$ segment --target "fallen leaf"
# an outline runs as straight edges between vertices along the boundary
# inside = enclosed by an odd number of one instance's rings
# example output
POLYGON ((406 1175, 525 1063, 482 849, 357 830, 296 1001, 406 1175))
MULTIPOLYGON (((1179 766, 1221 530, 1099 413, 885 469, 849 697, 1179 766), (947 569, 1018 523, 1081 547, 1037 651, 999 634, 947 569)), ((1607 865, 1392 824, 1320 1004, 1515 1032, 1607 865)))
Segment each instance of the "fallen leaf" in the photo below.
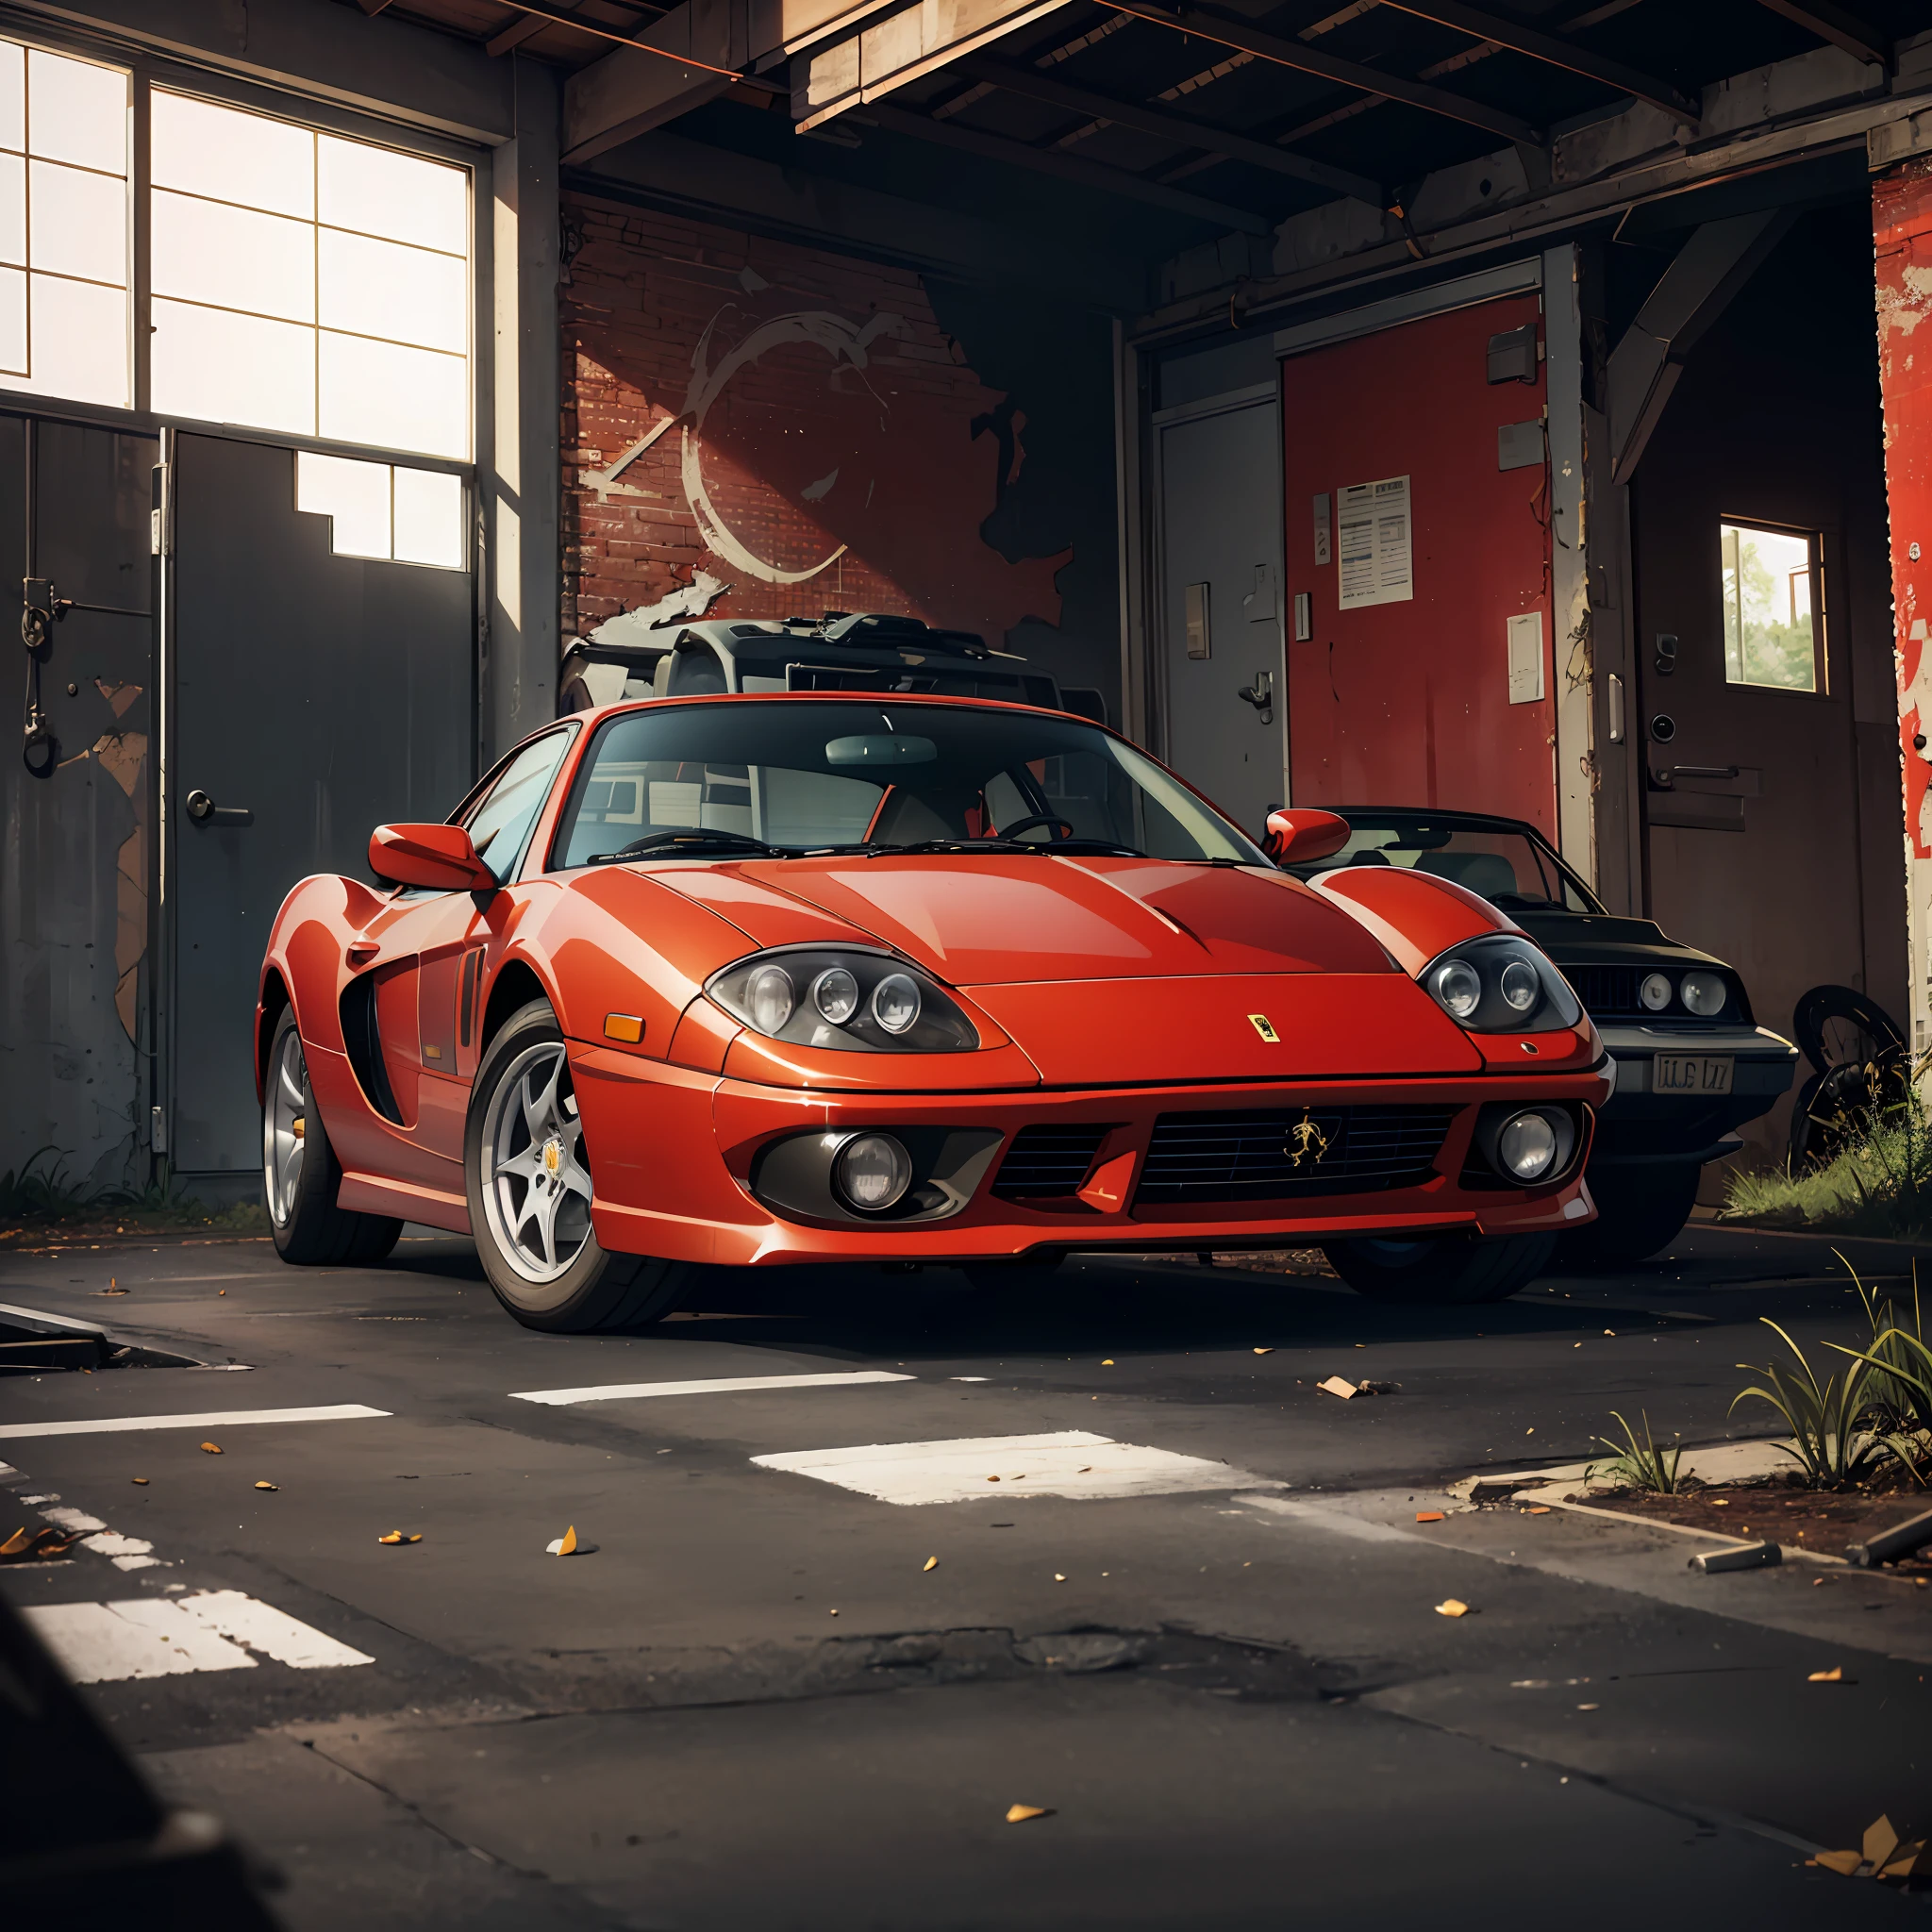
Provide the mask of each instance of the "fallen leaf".
POLYGON ((1331 1375, 1316 1385, 1317 1389, 1344 1400, 1352 1399, 1357 1392, 1356 1385, 1338 1375, 1331 1375))
POLYGON ((1081 1466, 1075 1473, 1082 1474, 1091 1473, 1091 1465, 1081 1466))
POLYGON ((1002 1480, 998 1474, 990 1474, 984 1479, 990 1483, 996 1483, 1002 1480))
POLYGON ((1728 1507, 1728 1498, 1710 1498, 1710 1506, 1714 1507, 1728 1507))
POLYGON ((1057 1582, 1063 1582, 1067 1580, 1064 1574, 1059 1573, 1054 1573, 1054 1580, 1057 1582))
POLYGON ((1010 1806, 1005 1815, 1005 1822, 1010 1824, 1022 1823, 1052 1815, 1050 1808, 1024 1805, 1016 1803, 1010 1806))
POLYGON ((546 1553, 557 1556, 569 1556, 577 1552, 578 1544, 575 1525, 570 1525, 561 1539, 553 1540, 546 1547, 546 1553))
POLYGON ((1882 1815, 1862 1835, 1862 1854, 1864 1860, 1875 1869, 1883 1867, 1891 1857, 1901 1841, 1888 1816, 1882 1815))
POLYGON ((840 1610, 835 1607, 829 1609, 828 1614, 833 1617, 840 1616, 840 1610))
POLYGON ((1525 1435, 1532 1435, 1536 1432, 1533 1425, 1525 1430, 1525 1435))
POLYGON ((1469 1613, 1470 1607, 1457 1599, 1450 1598, 1435 1607, 1436 1613, 1453 1618, 1459 1618, 1469 1613))
POLYGON ((137 1476, 130 1479, 132 1483, 138 1486, 145 1486, 149 1484, 150 1479, 144 1476, 137 1476))
POLYGON ((31 1541, 28 1530, 24 1526, 17 1529, 4 1543, 0 1543, 0 1557, 12 1557, 24 1552, 31 1541))
POLYGON ((1813 1672, 1807 1675, 1807 1682, 1817 1682, 1835 1683, 1843 1681, 1842 1666, 1835 1666, 1828 1670, 1813 1672))
POLYGON ((1880 1877, 1907 1879, 1912 1876, 1918 1860, 1924 1855, 1924 1840, 1914 1840, 1901 1847, 1897 1855, 1890 1857, 1878 1874, 1880 1877))
POLYGON ((265 1480, 258 1480, 254 1484, 254 1488, 258 1491, 278 1491, 278 1485, 265 1480))
POLYGON ((33 1562, 56 1559, 65 1556, 79 1540, 79 1532, 67 1533, 51 1526, 43 1526, 30 1533, 25 1528, 19 1529, 0 1546, 0 1562, 33 1562))
POLYGON ((938 1566, 939 1560, 936 1555, 928 1557, 923 1566, 923 1573, 929 1572, 938 1566))
POLYGON ((1859 1851, 1843 1851, 1824 1852, 1818 1855, 1814 1862, 1819 1866, 1849 1877, 1857 1873, 1863 1861, 1859 1851))
POLYGON ((1112 1366, 1116 1364, 1112 1358, 1105 1358, 1100 1365, 1104 1366, 1112 1366))
POLYGON ((1273 1346, 1265 1347, 1257 1347, 1253 1348, 1252 1352, 1257 1356, 1261 1356, 1273 1352, 1273 1346))
POLYGON ((218 1295, 225 1296, 226 1292, 225 1289, 218 1290, 218 1295))
POLYGON ((1552 1513, 1551 1506, 1529 1506, 1524 1513, 1531 1514, 1541 1514, 1552 1513))
POLYGON ((204 1441, 199 1446, 202 1451, 208 1454, 219 1455, 224 1453, 220 1446, 210 1441, 204 1441))
POLYGON ((1607 1328, 1603 1331, 1604 1336, 1614 1338, 1616 1331, 1607 1328))
POLYGON ((1601 1707, 1599 1703, 1582 1703, 1575 1707, 1578 1711, 1595 1711, 1601 1707))
POLYGON ((421 1533, 406 1533, 399 1530, 393 1530, 380 1536, 378 1540, 379 1543, 390 1545, 399 1545, 418 1543, 422 1541, 421 1533))
POLYGON ((1444 1520, 1444 1512, 1438 1510, 1416 1512, 1415 1521, 1419 1523, 1430 1523, 1441 1522, 1444 1520))

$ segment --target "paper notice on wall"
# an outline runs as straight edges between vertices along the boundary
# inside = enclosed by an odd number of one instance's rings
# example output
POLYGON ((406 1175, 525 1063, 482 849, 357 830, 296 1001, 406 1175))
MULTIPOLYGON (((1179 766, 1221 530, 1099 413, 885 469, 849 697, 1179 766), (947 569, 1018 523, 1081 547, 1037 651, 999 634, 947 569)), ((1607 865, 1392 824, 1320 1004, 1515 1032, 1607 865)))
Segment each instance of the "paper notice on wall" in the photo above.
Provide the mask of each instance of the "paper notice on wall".
POLYGON ((1540 611, 1509 617, 1507 622, 1507 687, 1508 701, 1511 705, 1539 702, 1544 697, 1542 617, 1540 611))
POLYGON ((1410 478, 1407 475, 1341 489, 1337 508, 1340 570, 1339 605, 1344 609, 1414 599, 1411 541, 1410 478))

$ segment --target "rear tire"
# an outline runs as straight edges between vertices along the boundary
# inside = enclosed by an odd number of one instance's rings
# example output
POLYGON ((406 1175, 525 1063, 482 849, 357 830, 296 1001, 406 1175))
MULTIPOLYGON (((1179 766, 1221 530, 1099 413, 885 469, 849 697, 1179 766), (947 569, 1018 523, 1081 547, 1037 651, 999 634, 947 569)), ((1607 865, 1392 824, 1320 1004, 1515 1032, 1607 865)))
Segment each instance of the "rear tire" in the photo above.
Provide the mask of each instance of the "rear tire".
POLYGON ((465 1180, 471 1224, 486 1275, 505 1309, 526 1327, 551 1333, 586 1333, 640 1326, 660 1320, 674 1309, 702 1272, 691 1264, 603 1250, 590 1223, 591 1176, 561 1031, 547 1001, 537 1000, 516 1011, 491 1041, 473 1087, 465 1141, 465 1180))
POLYGON ((295 1015, 291 1007, 283 1008, 272 1036, 262 1106, 264 1192, 275 1243, 281 1259, 293 1265, 371 1266, 391 1253, 400 1235, 402 1220, 344 1210, 336 1204, 342 1173, 313 1099, 295 1015))
POLYGON ((1556 1236, 1535 1233, 1482 1242, 1460 1235, 1407 1241, 1357 1240, 1326 1244, 1324 1250, 1340 1277, 1359 1295, 1377 1302, 1432 1306, 1471 1306, 1506 1300, 1543 1271, 1556 1248, 1556 1236))
POLYGON ((1589 1188, 1600 1213, 1596 1223, 1560 1237, 1557 1262, 1559 1269, 1591 1270, 1631 1266, 1663 1250, 1683 1229, 1694 1206, 1701 1171, 1697 1164, 1625 1166, 1616 1165, 1588 1175, 1589 1188))

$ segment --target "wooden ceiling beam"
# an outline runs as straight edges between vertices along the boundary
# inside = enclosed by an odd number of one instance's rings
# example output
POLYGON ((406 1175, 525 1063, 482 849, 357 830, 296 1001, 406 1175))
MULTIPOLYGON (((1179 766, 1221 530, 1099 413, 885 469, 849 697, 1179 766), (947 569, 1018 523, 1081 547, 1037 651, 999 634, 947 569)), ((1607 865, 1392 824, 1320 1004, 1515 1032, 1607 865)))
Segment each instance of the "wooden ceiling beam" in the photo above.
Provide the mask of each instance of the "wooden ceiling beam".
POLYGON ((1863 62, 1890 66, 1891 57, 1881 33, 1827 0, 1760 0, 1760 4, 1863 62))

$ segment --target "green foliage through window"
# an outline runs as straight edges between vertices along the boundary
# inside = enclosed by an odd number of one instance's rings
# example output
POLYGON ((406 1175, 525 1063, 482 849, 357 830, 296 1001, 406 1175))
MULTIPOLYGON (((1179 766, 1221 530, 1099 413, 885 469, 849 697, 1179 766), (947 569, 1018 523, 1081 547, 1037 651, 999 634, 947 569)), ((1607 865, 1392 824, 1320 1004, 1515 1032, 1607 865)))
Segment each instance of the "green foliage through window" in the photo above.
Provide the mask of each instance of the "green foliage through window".
POLYGON ((1817 689, 1814 611, 1815 561, 1812 539, 1801 534, 1726 524, 1721 525, 1721 568, 1726 680, 1807 692, 1817 689))

